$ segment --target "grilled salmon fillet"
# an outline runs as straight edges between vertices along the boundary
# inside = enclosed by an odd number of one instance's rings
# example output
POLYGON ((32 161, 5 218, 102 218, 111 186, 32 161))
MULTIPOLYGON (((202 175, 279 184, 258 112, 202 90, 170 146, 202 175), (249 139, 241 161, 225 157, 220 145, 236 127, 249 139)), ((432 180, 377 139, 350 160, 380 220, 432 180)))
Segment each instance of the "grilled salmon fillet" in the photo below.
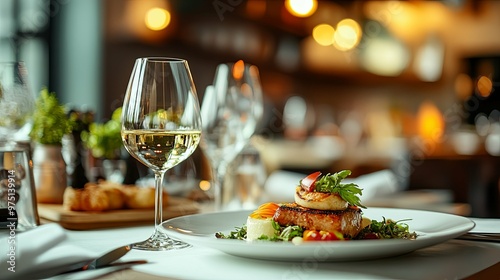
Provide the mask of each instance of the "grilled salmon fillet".
POLYGON ((331 232, 340 232, 346 237, 353 237, 357 235, 361 228, 362 216, 362 212, 360 208, 353 208, 349 207, 345 210, 321 210, 306 208, 294 203, 286 203, 279 206, 273 217, 276 222, 282 226, 298 225, 310 230, 321 230, 331 232))

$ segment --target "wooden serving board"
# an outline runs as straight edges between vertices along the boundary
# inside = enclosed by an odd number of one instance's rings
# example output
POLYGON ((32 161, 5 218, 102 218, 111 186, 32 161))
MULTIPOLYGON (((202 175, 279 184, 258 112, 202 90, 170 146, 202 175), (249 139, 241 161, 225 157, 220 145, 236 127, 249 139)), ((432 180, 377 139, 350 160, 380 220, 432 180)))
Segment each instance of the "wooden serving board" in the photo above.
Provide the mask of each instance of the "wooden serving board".
MULTIPOLYGON (((74 211, 63 209, 62 204, 38 204, 38 213, 41 219, 43 219, 59 223, 63 228, 75 230, 83 230, 101 228, 119 227, 143 224, 154 224, 154 209, 131 209, 115 210, 99 212, 74 211)), ((168 205, 163 208, 163 220, 184 215, 199 213, 199 209, 198 204, 189 199, 169 196, 168 205)))

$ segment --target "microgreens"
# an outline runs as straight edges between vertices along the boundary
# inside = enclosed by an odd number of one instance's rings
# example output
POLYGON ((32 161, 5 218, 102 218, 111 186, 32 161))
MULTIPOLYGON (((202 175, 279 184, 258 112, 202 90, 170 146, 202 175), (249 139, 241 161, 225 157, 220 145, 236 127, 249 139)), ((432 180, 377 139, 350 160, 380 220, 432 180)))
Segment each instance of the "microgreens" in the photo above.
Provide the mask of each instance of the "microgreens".
POLYGON ((384 216, 382 221, 372 220, 370 225, 366 227, 358 234, 357 239, 364 239, 366 235, 375 234, 378 239, 408 239, 412 240, 417 238, 417 233, 409 231, 409 226, 404 222, 409 220, 403 220, 395 221, 391 219, 386 219, 384 216))

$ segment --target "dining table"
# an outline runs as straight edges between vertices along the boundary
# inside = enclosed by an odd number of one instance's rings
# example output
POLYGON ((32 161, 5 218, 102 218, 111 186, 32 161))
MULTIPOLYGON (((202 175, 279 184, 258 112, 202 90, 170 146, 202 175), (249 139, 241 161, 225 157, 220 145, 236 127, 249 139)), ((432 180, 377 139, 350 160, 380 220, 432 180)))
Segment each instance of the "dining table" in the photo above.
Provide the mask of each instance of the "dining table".
MULTIPOLYGON (((474 279, 500 279, 500 243, 452 239, 443 243, 415 251, 405 255, 386 258, 361 261, 337 262, 316 262, 310 259, 294 261, 275 261, 245 258, 229 255, 214 249, 194 245, 190 248, 171 251, 152 252, 133 250, 123 257, 123 261, 142 260, 148 260, 147 264, 138 265, 126 270, 103 277, 102 279, 135 279, 140 278, 144 280, 161 278, 170 279, 468 279, 472 279, 481 273, 490 273, 474 279)), ((68 231, 69 241, 80 246, 97 251, 106 251, 120 245, 127 244, 137 241, 150 233, 151 227, 132 227, 115 229, 84 231, 68 231)), ((496 227, 500 233, 500 219, 472 219, 478 226, 482 223, 496 223, 496 227)))
MULTIPOLYGON (((453 238, 441 243, 396 256, 349 261, 324 261, 312 258, 285 260, 279 260, 252 258, 231 255, 216 249, 196 244, 184 249, 163 251, 146 251, 133 249, 118 261, 123 262, 140 262, 125 269, 105 274, 106 275, 77 273, 61 279, 241 279, 500 279, 500 242, 496 241, 478 241, 453 238)), ((81 249, 93 256, 99 256, 117 247, 141 241, 152 233, 152 225, 138 225, 82 230, 65 229, 52 222, 47 221, 38 228, 49 227, 57 227, 64 239, 63 243, 71 246, 66 254, 77 253, 81 249)), ((468 217, 475 225, 475 230, 500 233, 500 219, 478 218, 468 217)), ((8 275, 3 270, 1 276, 8 275)), ((56 243, 55 248, 62 246, 56 243)), ((2 238, 5 232, 0 232, 2 238)), ((346 241, 350 242, 364 242, 362 241, 346 241)), ((24 239, 19 237, 18 242, 24 239)))

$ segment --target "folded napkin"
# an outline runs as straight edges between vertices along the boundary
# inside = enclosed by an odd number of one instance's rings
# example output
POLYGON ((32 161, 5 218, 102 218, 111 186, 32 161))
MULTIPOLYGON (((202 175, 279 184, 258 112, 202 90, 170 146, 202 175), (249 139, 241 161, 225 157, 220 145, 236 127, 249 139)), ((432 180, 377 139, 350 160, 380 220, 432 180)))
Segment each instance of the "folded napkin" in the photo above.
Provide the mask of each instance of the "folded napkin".
POLYGON ((63 228, 56 223, 43 225, 25 232, 19 232, 8 235, 3 232, 0 236, 0 268, 2 279, 27 279, 34 276, 43 271, 56 268, 75 263, 87 261, 96 257, 96 253, 91 252, 83 248, 70 244, 67 240, 67 236, 63 228))
MULTIPOLYGON (((399 188, 397 179, 393 172, 389 170, 383 170, 360 176, 352 179, 347 178, 341 182, 346 183, 355 183, 364 191, 361 198, 362 202, 382 196, 397 192, 399 188)), ((301 179, 302 179, 308 175, 294 172, 280 170, 272 173, 267 179, 265 185, 265 189, 268 196, 271 201, 282 202, 287 202, 294 201, 294 187, 298 185, 301 179)))

